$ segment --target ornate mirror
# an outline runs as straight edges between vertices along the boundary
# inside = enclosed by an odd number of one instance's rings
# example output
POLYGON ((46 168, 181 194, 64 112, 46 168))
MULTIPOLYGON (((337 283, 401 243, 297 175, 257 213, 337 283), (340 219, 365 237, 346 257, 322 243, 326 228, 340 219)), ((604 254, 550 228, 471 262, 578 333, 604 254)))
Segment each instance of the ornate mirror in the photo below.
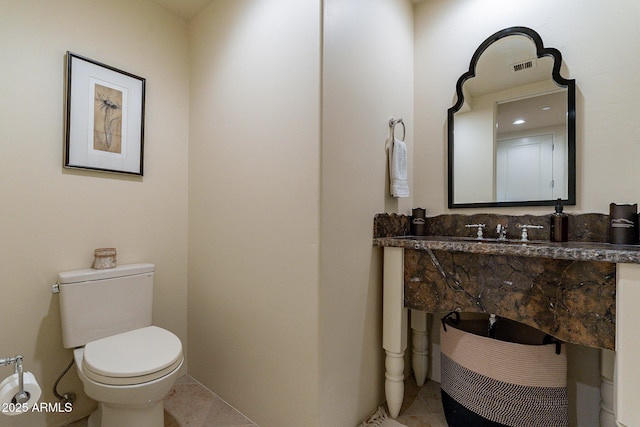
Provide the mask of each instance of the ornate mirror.
POLYGON ((458 79, 456 87, 457 102, 448 111, 448 208, 515 206, 533 206, 554 205, 556 199, 561 198, 565 205, 575 205, 576 197, 575 159, 575 80, 560 76, 561 54, 556 48, 545 48, 538 33, 527 27, 512 27, 497 32, 485 40, 473 54, 468 71, 458 79))

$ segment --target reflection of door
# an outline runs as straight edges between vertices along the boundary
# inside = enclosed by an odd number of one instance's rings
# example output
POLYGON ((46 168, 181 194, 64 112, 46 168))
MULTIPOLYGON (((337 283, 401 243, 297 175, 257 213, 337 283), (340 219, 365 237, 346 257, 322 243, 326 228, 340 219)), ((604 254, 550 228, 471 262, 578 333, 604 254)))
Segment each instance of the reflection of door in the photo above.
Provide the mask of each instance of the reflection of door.
POLYGON ((519 200, 523 201, 546 200, 553 200, 553 134, 544 134, 542 135, 530 136, 497 141, 496 154, 496 191, 497 201, 519 200))

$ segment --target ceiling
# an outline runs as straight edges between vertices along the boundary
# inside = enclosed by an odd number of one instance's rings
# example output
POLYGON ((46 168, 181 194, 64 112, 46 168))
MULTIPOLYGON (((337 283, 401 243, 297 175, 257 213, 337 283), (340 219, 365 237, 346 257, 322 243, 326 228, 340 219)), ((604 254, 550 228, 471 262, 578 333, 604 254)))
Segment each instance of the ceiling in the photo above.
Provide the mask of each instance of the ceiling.
POLYGON ((194 17, 215 0, 150 0, 153 2, 167 9, 188 21, 194 17))
POLYGON ((498 129, 497 131, 498 135, 505 133, 537 129, 548 128, 554 126, 566 126, 567 115, 568 105, 567 107, 568 98, 567 89, 561 89, 559 87, 557 92, 540 94, 523 99, 501 103, 498 103, 496 120, 498 129), (526 123, 520 124, 513 123, 517 119, 523 119, 526 123))
MULTIPOLYGON (((172 12, 188 21, 194 17, 206 7, 215 0, 151 0, 152 2, 162 6, 172 12)), ((425 0, 412 0, 415 5, 425 0)))

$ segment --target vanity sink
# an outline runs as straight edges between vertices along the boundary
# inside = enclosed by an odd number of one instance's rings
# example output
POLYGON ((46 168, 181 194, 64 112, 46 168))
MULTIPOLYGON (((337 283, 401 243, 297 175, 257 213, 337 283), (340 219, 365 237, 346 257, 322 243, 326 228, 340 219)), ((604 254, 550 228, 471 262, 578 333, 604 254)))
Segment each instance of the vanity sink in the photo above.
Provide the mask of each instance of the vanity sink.
POLYGON ((427 231, 429 235, 419 236, 411 235, 409 230, 411 226, 410 217, 396 214, 377 214, 374 223, 374 246, 385 247, 395 247, 418 251, 443 251, 506 256, 513 256, 582 261, 590 261, 640 264, 640 245, 621 245, 606 243, 609 225, 608 215, 598 214, 571 215, 569 225, 574 227, 569 236, 577 239, 566 242, 555 242, 544 240, 549 231, 541 226, 548 223, 548 216, 543 217, 526 215, 516 217, 491 214, 460 215, 456 214, 439 215, 429 218, 427 231), (530 224, 532 229, 526 241, 519 240, 522 228, 521 224, 530 224), (468 225, 486 225, 482 228, 488 231, 478 240, 475 230, 469 230, 468 225), (497 224, 502 224, 510 230, 507 239, 499 239, 497 224))
POLYGON ((463 252, 481 254, 506 255, 543 258, 621 263, 635 263, 640 264, 640 245, 617 245, 601 242, 585 242, 581 241, 555 242, 540 240, 532 240, 483 238, 434 235, 422 236, 405 235, 399 236, 374 238, 374 246, 398 247, 420 251, 439 250, 454 252, 463 252))
POLYGON ((487 238, 448 236, 413 236, 409 235, 407 236, 396 236, 391 239, 404 239, 420 241, 442 241, 478 243, 479 244, 485 243, 500 244, 507 244, 511 245, 515 244, 524 245, 537 245, 552 244, 549 241, 535 240, 507 239, 487 238))
MULTIPOLYGON (((412 337, 414 373, 421 379, 427 377, 429 348, 428 335, 430 328, 427 314, 454 311, 491 313, 532 326, 561 340, 593 348, 608 349, 607 357, 616 356, 616 367, 626 363, 626 372, 637 372, 637 336, 634 326, 637 322, 637 302, 640 298, 640 245, 607 244, 611 221, 606 214, 569 214, 568 242, 545 241, 550 231, 548 227, 532 231, 529 241, 521 241, 518 224, 548 225, 550 216, 485 214, 446 214, 429 217, 425 222, 426 236, 411 236, 412 216, 384 213, 375 215, 373 231, 373 245, 383 249, 383 345, 386 352, 386 374, 385 391, 399 411, 404 391, 405 354, 408 336, 412 337), (477 240, 475 230, 469 230, 468 224, 486 224, 486 235, 477 240), (508 226, 508 240, 498 240, 497 224, 508 226), (413 333, 406 331, 410 324, 413 333)), ((616 381, 630 381, 624 386, 635 387, 638 382, 626 376, 617 376, 616 381)), ((613 394, 610 375, 607 379, 607 393, 613 394)), ((606 372, 613 371, 610 362, 606 372)))

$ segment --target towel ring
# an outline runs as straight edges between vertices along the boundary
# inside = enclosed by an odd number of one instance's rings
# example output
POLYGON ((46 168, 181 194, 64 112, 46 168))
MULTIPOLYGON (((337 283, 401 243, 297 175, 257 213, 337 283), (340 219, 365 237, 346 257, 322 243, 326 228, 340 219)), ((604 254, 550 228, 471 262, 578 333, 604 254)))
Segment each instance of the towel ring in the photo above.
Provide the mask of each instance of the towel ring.
POLYGON ((405 125, 402 118, 398 119, 393 119, 393 118, 389 120, 390 131, 391 135, 392 142, 395 138, 395 127, 398 123, 402 125, 403 135, 401 140, 404 141, 405 139, 406 134, 406 130, 405 125))

